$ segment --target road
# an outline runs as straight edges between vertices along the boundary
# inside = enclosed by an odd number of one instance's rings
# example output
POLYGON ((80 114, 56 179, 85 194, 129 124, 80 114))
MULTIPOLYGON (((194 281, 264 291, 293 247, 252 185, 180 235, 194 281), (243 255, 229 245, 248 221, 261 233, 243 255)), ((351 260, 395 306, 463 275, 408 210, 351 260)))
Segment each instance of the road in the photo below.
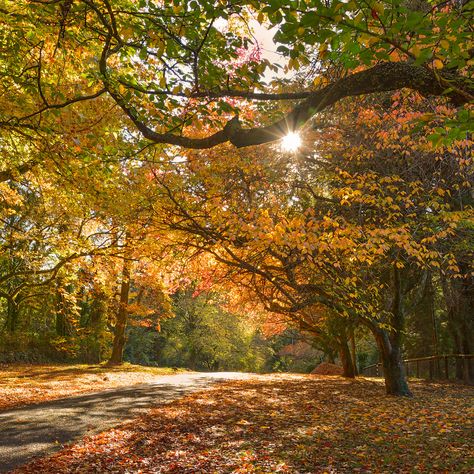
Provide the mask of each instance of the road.
POLYGON ((219 373, 189 373, 157 377, 156 382, 117 388, 61 399, 0 412, 0 472, 6 472, 27 462, 34 457, 43 456, 60 449, 63 444, 78 440, 84 436, 103 431, 141 414, 157 404, 174 400, 196 391, 205 389, 220 381, 250 378, 250 374, 227 372, 219 373))

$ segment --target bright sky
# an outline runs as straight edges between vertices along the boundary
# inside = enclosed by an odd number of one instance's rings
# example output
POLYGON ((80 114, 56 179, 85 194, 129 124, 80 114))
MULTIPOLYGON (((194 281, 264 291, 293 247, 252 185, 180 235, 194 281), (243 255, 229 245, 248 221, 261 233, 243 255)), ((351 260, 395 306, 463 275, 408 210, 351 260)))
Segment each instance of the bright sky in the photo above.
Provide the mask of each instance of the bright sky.
MULTIPOLYGON (((281 54, 276 52, 277 46, 273 40, 273 37, 277 31, 276 27, 269 29, 255 20, 250 20, 249 25, 252 30, 252 32, 261 49, 263 58, 266 59, 273 64, 278 64, 283 67, 288 61, 288 59, 283 57, 281 54)), ((289 73, 285 74, 282 69, 278 74, 268 70, 265 75, 265 80, 269 81, 276 77, 282 78, 292 76, 289 73)), ((225 20, 221 19, 216 21, 215 24, 216 28, 221 29, 225 29, 227 24, 225 20)))
MULTIPOLYGON (((262 51, 262 57, 274 64, 276 63, 283 67, 288 62, 287 58, 284 58, 281 54, 276 52, 277 46, 273 40, 273 37, 277 30, 276 27, 268 29, 253 19, 250 24, 254 31, 255 38, 256 38, 262 51)), ((283 77, 288 77, 292 74, 285 74, 282 69, 277 75, 271 71, 267 71, 264 79, 268 81, 276 77, 282 78, 283 77)))

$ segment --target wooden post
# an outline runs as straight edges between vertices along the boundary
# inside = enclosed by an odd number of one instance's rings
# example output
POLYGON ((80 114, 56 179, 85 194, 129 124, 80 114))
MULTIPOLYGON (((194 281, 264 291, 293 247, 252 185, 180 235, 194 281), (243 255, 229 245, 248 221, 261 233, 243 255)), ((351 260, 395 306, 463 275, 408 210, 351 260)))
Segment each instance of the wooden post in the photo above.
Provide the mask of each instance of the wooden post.
POLYGON ((437 354, 436 356, 436 376, 438 379, 442 379, 441 370, 441 356, 440 358, 437 354))
POLYGON ((444 356, 445 374, 446 381, 447 380, 449 380, 449 369, 448 360, 448 356, 444 356))
POLYGON ((419 360, 417 360, 416 363, 416 377, 419 378, 419 360))

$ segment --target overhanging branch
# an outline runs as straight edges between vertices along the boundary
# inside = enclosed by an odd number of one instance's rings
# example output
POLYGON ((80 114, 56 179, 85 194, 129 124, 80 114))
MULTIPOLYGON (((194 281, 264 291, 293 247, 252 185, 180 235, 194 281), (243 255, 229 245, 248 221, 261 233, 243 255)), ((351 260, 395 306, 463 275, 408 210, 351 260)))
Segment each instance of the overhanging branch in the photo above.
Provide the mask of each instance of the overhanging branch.
POLYGON ((248 129, 244 129, 237 116, 229 121, 223 129, 207 137, 201 138, 195 138, 167 133, 158 133, 144 123, 133 109, 129 108, 120 95, 109 90, 110 94, 135 125, 144 137, 155 143, 176 145, 192 149, 207 149, 223 143, 229 142, 239 148, 267 143, 278 140, 291 131, 299 128, 318 112, 322 111, 346 97, 365 95, 374 93, 391 91, 407 88, 418 92, 425 96, 446 96, 456 105, 462 105, 474 99, 474 91, 468 81, 459 76, 446 74, 442 76, 425 67, 403 62, 390 63, 386 62, 336 81, 317 91, 312 92, 290 112, 281 119, 268 126, 248 129))

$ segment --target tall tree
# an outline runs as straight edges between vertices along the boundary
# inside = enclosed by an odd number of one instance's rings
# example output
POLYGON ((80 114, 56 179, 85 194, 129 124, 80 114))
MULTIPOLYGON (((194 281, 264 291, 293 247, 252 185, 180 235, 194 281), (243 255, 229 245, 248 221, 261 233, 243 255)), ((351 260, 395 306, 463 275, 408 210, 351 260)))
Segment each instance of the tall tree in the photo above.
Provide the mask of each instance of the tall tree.
POLYGON ((410 122, 420 116, 422 112, 400 111, 398 104, 387 114, 373 102, 353 110, 354 103, 340 109, 340 120, 326 126, 309 140, 315 141, 301 157, 291 160, 289 155, 275 155, 275 151, 236 153, 227 148, 225 164, 220 158, 220 150, 206 153, 186 153, 186 160, 174 163, 168 173, 152 171, 162 200, 155 207, 157 222, 186 235, 195 234, 195 240, 185 239, 186 244, 212 252, 215 259, 235 270, 234 281, 251 289, 265 304, 268 310, 286 313, 302 324, 307 323, 302 311, 316 304, 330 309, 332 314, 369 327, 377 341, 384 366, 387 393, 409 394, 402 361, 402 339, 407 309, 423 268, 437 269, 452 252, 452 248, 440 251, 458 226, 458 219, 446 212, 450 207, 447 188, 457 181, 471 187, 470 168, 463 167, 471 144, 460 141, 457 153, 444 149, 436 151, 423 130, 412 137, 407 133, 410 122), (458 170, 448 178, 439 172, 446 167, 458 170))

